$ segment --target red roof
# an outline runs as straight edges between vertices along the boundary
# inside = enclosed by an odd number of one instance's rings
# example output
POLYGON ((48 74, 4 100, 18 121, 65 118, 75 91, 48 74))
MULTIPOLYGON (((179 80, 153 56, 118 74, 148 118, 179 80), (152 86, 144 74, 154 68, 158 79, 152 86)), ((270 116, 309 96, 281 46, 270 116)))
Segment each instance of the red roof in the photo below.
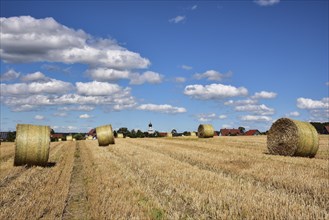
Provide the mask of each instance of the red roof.
POLYGON ((324 126, 324 127, 328 134, 329 134, 329 126, 324 126))
POLYGON ((97 135, 96 134, 96 129, 94 128, 95 129, 91 129, 88 133, 88 135, 93 136, 97 135))
POLYGON ((224 136, 236 135, 240 135, 242 134, 239 129, 221 129, 220 132, 221 135, 224 136))
POLYGON ((249 135, 250 136, 254 135, 258 133, 258 134, 261 133, 257 130, 250 130, 246 132, 245 131, 245 135, 249 135))
POLYGON ((59 133, 54 133, 56 134, 51 134, 51 137, 54 138, 63 138, 63 134, 59 133))

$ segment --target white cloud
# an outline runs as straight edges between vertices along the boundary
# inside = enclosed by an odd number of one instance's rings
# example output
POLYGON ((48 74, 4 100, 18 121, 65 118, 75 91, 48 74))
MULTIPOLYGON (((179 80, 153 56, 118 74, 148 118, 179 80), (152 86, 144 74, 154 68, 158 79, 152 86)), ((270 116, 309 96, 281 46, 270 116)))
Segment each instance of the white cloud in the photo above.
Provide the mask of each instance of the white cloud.
POLYGON ((240 87, 238 88, 230 85, 216 84, 204 85, 206 86, 195 84, 197 85, 189 85, 185 87, 184 94, 192 97, 198 99, 222 99, 230 97, 240 96, 244 96, 248 95, 248 91, 245 87, 240 87))
POLYGON ((277 94, 273 92, 261 91, 262 92, 257 92, 250 98, 257 99, 272 99, 276 97, 277 95, 277 94))
POLYGON ((21 95, 38 94, 42 93, 55 94, 62 94, 67 92, 72 89, 72 87, 71 83, 65 82, 59 80, 53 79, 49 79, 49 81, 47 82, 38 82, 26 83, 4 84, 0 84, 1 88, 1 96, 16 95, 21 95))
POLYGON ((197 5, 193 5, 191 8, 191 10, 196 10, 198 6, 197 5))
POLYGON ((264 115, 273 115, 275 111, 273 108, 270 108, 263 104, 259 105, 251 105, 247 104, 249 105, 240 106, 236 106, 235 109, 236 111, 245 112, 251 112, 255 114, 264 115))
POLYGON ((189 70, 193 69, 193 67, 186 65, 182 65, 181 68, 185 70, 189 70))
POLYGON ((304 98, 302 97, 297 99, 297 107, 301 109, 308 109, 306 110, 316 109, 329 108, 329 99, 328 97, 324 98, 321 100, 315 100, 307 98, 304 98))
POLYGON ((300 116, 300 113, 296 111, 292 112, 291 112, 286 115, 288 117, 296 117, 300 116))
POLYGON ((206 78, 207 80, 214 81, 220 81, 224 79, 222 78, 227 78, 232 76, 232 72, 230 71, 225 74, 223 74, 217 71, 213 70, 209 70, 203 73, 200 73, 194 74, 194 78, 200 80, 206 78))
POLYGON ((225 115, 219 115, 219 119, 226 119, 228 117, 225 115))
POLYGON ((76 86, 77 92, 79 95, 92 96, 108 96, 122 91, 124 89, 123 88, 116 84, 106 83, 108 82, 102 82, 92 81, 94 82, 89 82, 85 83, 81 82, 76 82, 76 86))
POLYGON ((51 80, 42 73, 38 71, 38 72, 33 73, 25 75, 26 76, 21 76, 21 81, 26 82, 39 82, 37 81, 46 82, 51 80))
POLYGON ((161 105, 151 104, 143 104, 137 107, 138 110, 151 111, 163 113, 175 114, 176 113, 182 113, 186 112, 186 109, 182 107, 176 107, 166 104, 161 105))
POLYGON ((250 98, 257 99, 272 99, 276 97, 278 95, 274 92, 260 91, 262 92, 256 92, 255 95, 254 95, 250 98))
POLYGON ((186 21, 186 16, 177 16, 168 20, 170 21, 168 22, 175 23, 176 24, 184 21, 185 19, 186 21))
POLYGON ((130 84, 134 85, 138 85, 146 83, 156 84, 161 83, 163 79, 163 75, 160 74, 155 72, 149 71, 147 71, 142 74, 134 73, 130 75, 130 84))
POLYGON ((326 86, 329 86, 329 80, 327 83, 326 81, 326 86))
POLYGON ((255 3, 261 6, 270 6, 276 4, 280 2, 280 0, 254 0, 255 3))
POLYGON ((0 36, 1 40, 0 58, 5 62, 39 62, 43 61, 56 62, 62 62, 67 64, 78 63, 86 64, 92 66, 113 68, 116 69, 126 69, 147 68, 150 64, 149 60, 140 56, 140 54, 130 51, 120 46, 113 39, 98 39, 86 33, 82 30, 75 30, 59 23, 50 17, 41 19, 37 19, 30 16, 22 16, 18 17, 11 17, 7 18, 3 17, 0 18, 1 28, 0 36))
POLYGON ((241 116, 241 120, 244 121, 257 121, 261 122, 261 121, 265 122, 269 122, 272 121, 272 118, 268 116, 263 116, 251 115, 247 115, 245 116, 241 116))
POLYGON ((180 83, 184 83, 186 80, 186 78, 182 77, 176 77, 175 80, 175 82, 180 83))
POLYGON ((220 115, 218 116, 214 113, 210 113, 208 114, 199 114, 195 116, 198 118, 198 121, 203 122, 207 122, 212 121, 216 119, 224 119, 228 117, 225 115, 220 115))
POLYGON ((95 109, 95 107, 86 105, 80 105, 78 106, 66 106, 58 108, 58 110, 65 111, 91 111, 95 109))
POLYGON ((126 70, 119 70, 108 68, 94 68, 96 69, 91 69, 86 72, 86 74, 90 76, 93 79, 99 81, 115 81, 121 79, 129 79, 130 75, 130 72, 126 70))
POLYGON ((236 100, 238 101, 230 100, 225 102, 224 104, 227 105, 237 106, 242 105, 252 105, 257 103, 258 101, 259 100, 251 99, 248 99, 244 100, 236 100))
POLYGON ((21 74, 12 69, 11 69, 1 75, 0 78, 1 82, 14 80, 18 78, 20 75, 21 74))
POLYGON ((44 116, 40 115, 35 115, 34 119, 37 120, 43 120, 46 118, 44 116))
POLYGON ((78 117, 81 119, 86 119, 91 118, 91 116, 87 114, 83 114, 78 117))

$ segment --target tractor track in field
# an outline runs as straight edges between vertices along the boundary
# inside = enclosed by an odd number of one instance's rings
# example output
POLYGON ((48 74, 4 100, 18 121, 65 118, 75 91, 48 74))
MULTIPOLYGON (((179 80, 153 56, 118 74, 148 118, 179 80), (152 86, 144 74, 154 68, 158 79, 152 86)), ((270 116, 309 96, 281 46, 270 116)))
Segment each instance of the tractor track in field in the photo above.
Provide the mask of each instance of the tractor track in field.
POLYGON ((88 219, 88 198, 85 185, 84 178, 84 173, 81 155, 80 145, 79 142, 76 142, 76 147, 74 155, 74 163, 70 183, 68 195, 66 201, 65 207, 62 215, 62 219, 88 219))

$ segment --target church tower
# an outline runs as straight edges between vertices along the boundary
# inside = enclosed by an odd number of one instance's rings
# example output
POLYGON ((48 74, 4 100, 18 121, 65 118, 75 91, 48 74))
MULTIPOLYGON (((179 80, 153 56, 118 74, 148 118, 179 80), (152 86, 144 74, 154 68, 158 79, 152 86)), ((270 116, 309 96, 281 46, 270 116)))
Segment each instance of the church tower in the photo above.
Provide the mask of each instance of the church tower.
POLYGON ((151 121, 148 126, 148 132, 149 134, 153 134, 154 132, 154 130, 152 126, 152 125, 151 121))

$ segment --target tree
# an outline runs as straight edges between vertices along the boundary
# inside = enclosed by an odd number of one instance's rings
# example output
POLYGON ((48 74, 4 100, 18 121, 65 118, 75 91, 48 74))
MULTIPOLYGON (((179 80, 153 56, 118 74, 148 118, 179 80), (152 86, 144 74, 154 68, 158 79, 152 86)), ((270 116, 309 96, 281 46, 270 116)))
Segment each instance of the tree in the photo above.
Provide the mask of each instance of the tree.
POLYGON ((73 135, 73 139, 74 138, 77 140, 83 140, 84 139, 84 135, 80 133, 76 133, 78 134, 73 135))
POLYGON ((243 135, 245 132, 245 128, 244 127, 240 127, 238 128, 243 135))
POLYGON ((12 131, 14 132, 8 132, 7 141, 12 142, 14 142, 16 138, 16 131, 12 131))

